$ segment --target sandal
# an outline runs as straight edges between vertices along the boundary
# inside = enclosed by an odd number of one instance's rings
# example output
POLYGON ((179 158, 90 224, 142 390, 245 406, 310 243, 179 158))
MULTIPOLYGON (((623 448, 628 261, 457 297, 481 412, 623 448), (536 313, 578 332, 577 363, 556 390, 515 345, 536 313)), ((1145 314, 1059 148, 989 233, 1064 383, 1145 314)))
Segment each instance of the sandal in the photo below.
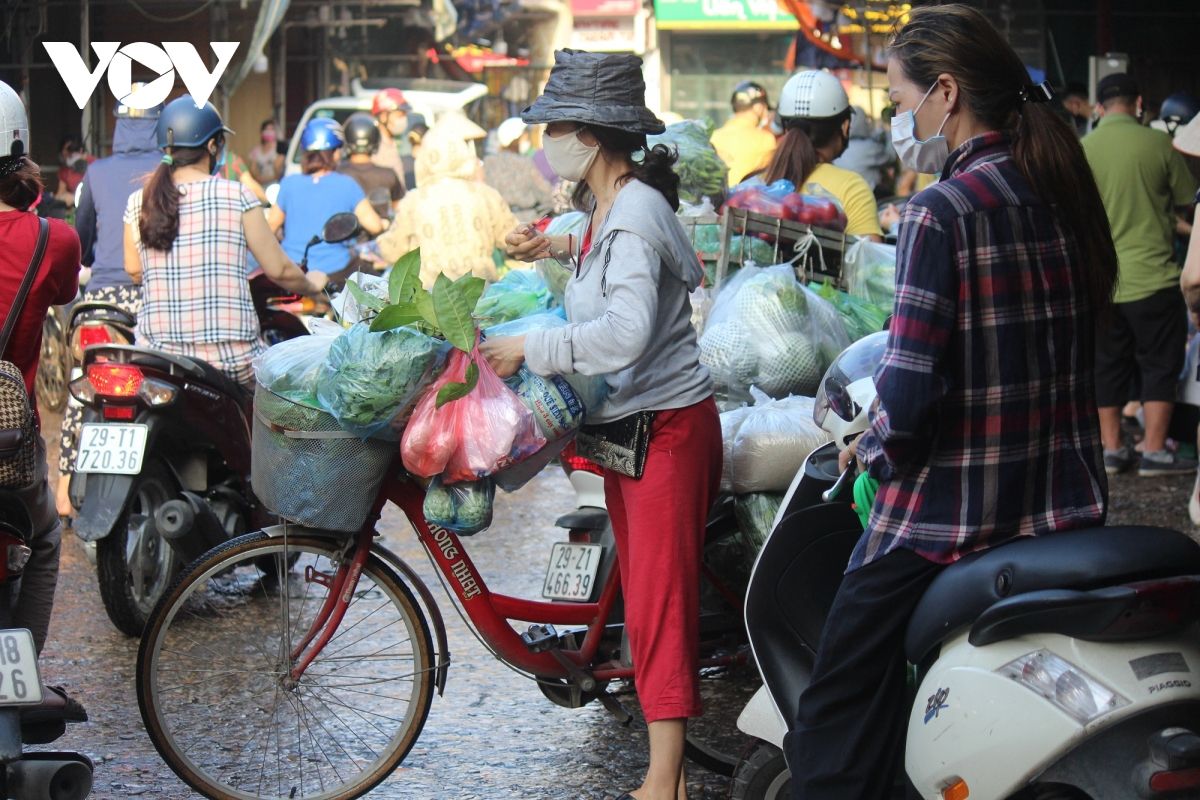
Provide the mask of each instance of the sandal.
POLYGON ((85 707, 67 693, 63 687, 43 685, 43 701, 37 705, 22 707, 21 712, 21 723, 35 723, 59 721, 76 723, 89 721, 85 707))

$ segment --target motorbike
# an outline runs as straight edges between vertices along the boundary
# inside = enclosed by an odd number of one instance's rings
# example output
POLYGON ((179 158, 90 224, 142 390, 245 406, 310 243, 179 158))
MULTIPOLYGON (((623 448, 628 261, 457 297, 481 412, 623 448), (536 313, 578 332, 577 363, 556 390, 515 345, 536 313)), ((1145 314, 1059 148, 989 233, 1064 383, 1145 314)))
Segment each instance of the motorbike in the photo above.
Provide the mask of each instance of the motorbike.
MULTIPOLYGON (((101 596, 107 615, 117 628, 130 636, 139 636, 149 614, 181 568, 211 548, 248 531, 276 522, 255 497, 250 485, 252 394, 205 361, 127 344, 97 343, 82 352, 82 375, 70 384, 72 396, 85 406, 70 494, 79 512, 73 529, 85 544, 93 544, 101 596)), ((356 234, 359 225, 352 214, 338 214, 328 220, 322 233, 307 244, 344 241, 356 234)), ((283 311, 290 336, 308 333, 302 322, 283 311)))
MULTIPOLYGON (((1181 532, 1154 527, 1111 527, 1022 538, 964 558, 943 570, 928 588, 909 621, 905 640, 912 706, 907 728, 904 773, 895 777, 896 797, 904 797, 906 779, 921 799, 1090 800, 1200 797, 1200 687, 1193 676, 1200 667, 1200 546, 1181 532)), ((732 798, 764 800, 790 797, 790 773, 781 747, 802 692, 809 683, 822 629, 862 525, 847 496, 854 468, 839 473, 838 452, 867 427, 865 410, 874 398, 873 373, 885 339, 854 343, 828 370, 818 393, 815 416, 834 414, 835 440, 812 453, 794 480, 754 566, 746 596, 745 620, 763 685, 742 711, 737 726, 756 740, 735 771, 732 798), (873 349, 855 369, 842 369, 848 353, 873 349)))
POLYGON ((93 763, 85 754, 67 751, 28 751, 24 746, 51 744, 65 733, 65 720, 55 718, 23 716, 23 711, 42 703, 44 690, 39 673, 34 639, 30 630, 13 627, 13 602, 15 587, 31 554, 28 542, 33 532, 33 523, 24 502, 15 492, 0 492, 0 797, 22 800, 81 800, 91 794, 93 763))

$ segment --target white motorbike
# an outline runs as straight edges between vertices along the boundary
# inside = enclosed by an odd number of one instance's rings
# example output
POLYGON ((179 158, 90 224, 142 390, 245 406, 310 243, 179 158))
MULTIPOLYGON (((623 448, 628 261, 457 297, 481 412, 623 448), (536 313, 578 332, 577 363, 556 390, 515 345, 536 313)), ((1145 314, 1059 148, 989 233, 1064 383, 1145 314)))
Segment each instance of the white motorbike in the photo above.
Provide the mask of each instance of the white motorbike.
MULTIPOLYGON (((963 559, 939 573, 916 608, 905 634, 912 696, 903 775, 896 775, 896 797, 904 796, 905 777, 926 800, 1128 800, 1132 798, 1200 798, 1200 546, 1182 533, 1154 527, 1109 527, 1021 539, 963 559)), ((865 410, 875 398, 872 376, 883 350, 885 333, 852 344, 825 373, 816 407, 816 419, 836 440, 812 454, 791 486, 752 573, 745 606, 747 629, 764 685, 743 710, 737 725, 758 741, 737 766, 732 796, 741 800, 790 798, 790 776, 781 747, 811 673, 822 627, 862 525, 849 502, 851 474, 838 474, 837 451, 867 427, 865 410)))

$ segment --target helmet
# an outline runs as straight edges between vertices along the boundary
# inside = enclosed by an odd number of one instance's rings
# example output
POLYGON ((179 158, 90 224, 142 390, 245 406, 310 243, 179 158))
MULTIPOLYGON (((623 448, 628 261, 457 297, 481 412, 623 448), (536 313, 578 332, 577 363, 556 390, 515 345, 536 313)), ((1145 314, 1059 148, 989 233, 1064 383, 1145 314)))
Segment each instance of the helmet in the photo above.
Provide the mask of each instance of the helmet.
POLYGON ((868 410, 876 396, 874 374, 882 359, 888 338, 887 331, 882 331, 863 338, 849 346, 832 362, 822 379, 814 403, 814 420, 819 427, 830 433, 839 450, 844 450, 853 439, 868 428, 868 410))
POLYGON ((1200 104, 1195 97, 1185 92, 1177 92, 1167 97, 1160 106, 1159 119, 1166 123, 1168 133, 1174 134, 1175 130, 1180 126, 1185 125, 1200 111, 1200 104))
POLYGON ((824 71, 809 70, 797 73, 788 79, 781 92, 778 108, 779 115, 784 118, 826 119, 835 117, 847 111, 850 107, 848 97, 839 80, 829 72, 824 71))
MULTIPOLYGON (((142 109, 134 108, 118 101, 114 108, 114 116, 119 119, 125 118, 158 119, 162 112, 164 107, 162 103, 157 104, 148 109, 142 109)), ((131 86, 131 94, 135 93, 146 84, 139 82, 134 82, 131 86)))
POLYGON ((499 126, 496 133, 497 142, 500 147, 507 147, 517 141, 526 130, 527 126, 519 117, 512 117, 503 121, 499 126))
POLYGON ((349 117, 344 124, 343 130, 347 148, 350 153, 365 154, 373 154, 380 147, 381 135, 376 120, 369 114, 365 112, 356 112, 349 117))
POLYGON ((234 133, 225 126, 220 115, 210 102, 198 109, 190 94, 185 94, 167 104, 159 116, 156 127, 157 143, 159 148, 164 150, 171 147, 201 147, 219 133, 234 133))
POLYGON ((757 83, 750 81, 743 81, 735 86, 730 102, 733 110, 737 112, 747 109, 756 102, 762 102, 769 108, 768 96, 764 87, 757 83))
POLYGON ((375 93, 372 103, 371 114, 377 117, 386 112, 395 110, 408 111, 411 107, 400 90, 395 88, 386 88, 375 93))
POLYGON ((0 82, 0 158, 25 155, 28 151, 29 137, 28 119, 25 108, 18 94, 4 82, 0 82))
POLYGON ((338 150, 345 145, 345 135, 342 127, 335 119, 324 117, 319 117, 310 120, 305 126, 300 136, 300 148, 304 151, 338 150))

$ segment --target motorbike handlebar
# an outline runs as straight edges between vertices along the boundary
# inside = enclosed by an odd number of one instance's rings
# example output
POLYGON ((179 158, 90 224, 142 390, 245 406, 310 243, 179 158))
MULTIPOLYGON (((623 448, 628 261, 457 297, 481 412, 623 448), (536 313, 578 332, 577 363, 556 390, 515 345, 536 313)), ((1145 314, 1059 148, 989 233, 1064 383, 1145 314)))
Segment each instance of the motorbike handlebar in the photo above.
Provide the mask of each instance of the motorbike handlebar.
POLYGON ((842 493, 847 483, 852 481, 855 476, 855 465, 852 460, 850 465, 843 471, 838 479, 832 487, 821 494, 822 501, 827 503, 832 502, 842 493))

